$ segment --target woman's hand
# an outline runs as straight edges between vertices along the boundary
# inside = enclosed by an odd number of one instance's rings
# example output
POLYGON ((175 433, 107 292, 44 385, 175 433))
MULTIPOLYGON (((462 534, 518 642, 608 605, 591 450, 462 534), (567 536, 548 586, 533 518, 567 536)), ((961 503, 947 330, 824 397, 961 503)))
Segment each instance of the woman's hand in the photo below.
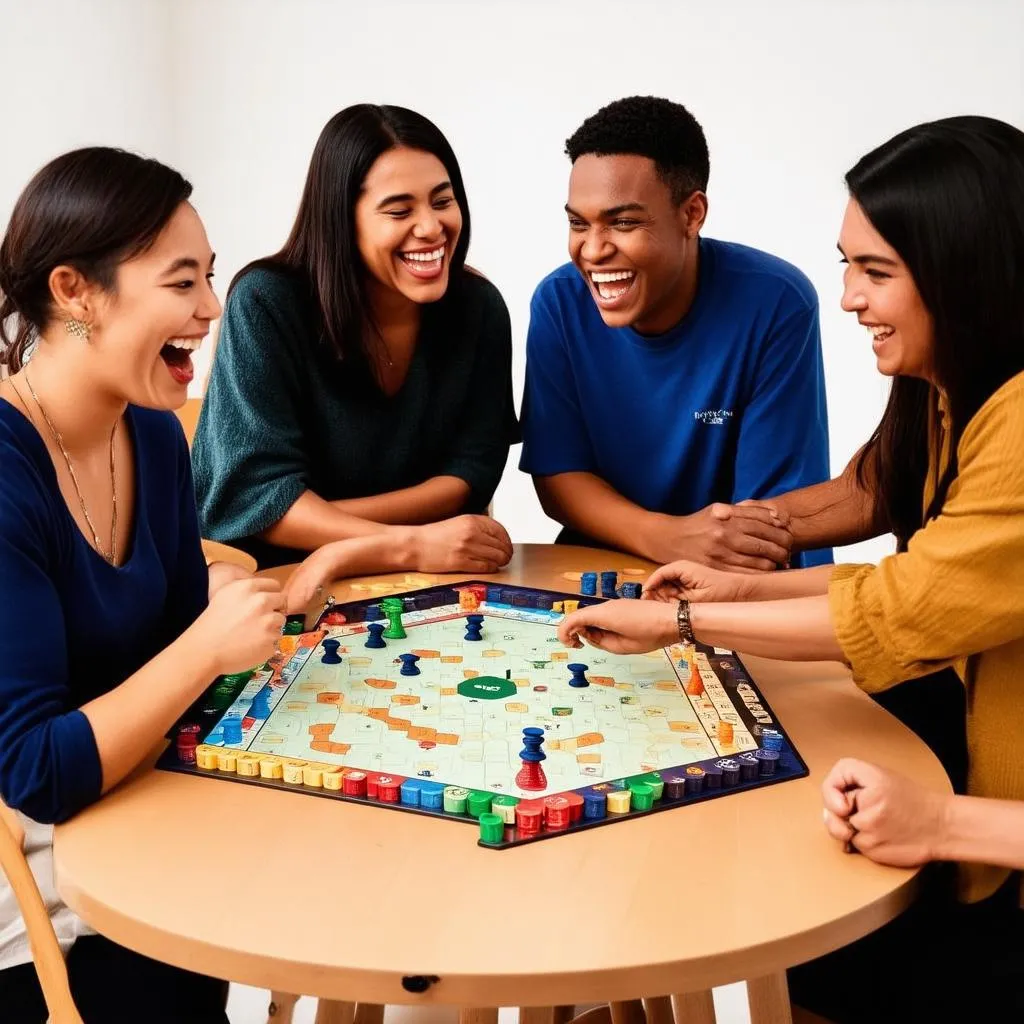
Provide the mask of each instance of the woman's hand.
POLYGON ((926 789, 906 777, 859 760, 844 758, 835 765, 823 783, 824 815, 826 828, 832 837, 851 846, 879 863, 901 867, 916 867, 935 859, 944 839, 951 800, 950 795, 926 789))
POLYGON ((237 564, 223 561, 214 561, 208 566, 209 582, 208 596, 211 602, 216 593, 226 584, 236 580, 249 578, 252 574, 249 570, 237 564))
POLYGON ((676 605, 659 602, 643 602, 632 600, 614 600, 580 609, 565 617, 559 626, 558 635, 564 646, 579 648, 584 640, 593 646, 618 654, 643 653, 667 646, 677 641, 679 637, 676 605))
POLYGON ((313 601, 323 595, 324 587, 344 574, 344 549, 348 541, 341 541, 325 545, 308 555, 292 573, 284 585, 286 613, 290 615, 304 613, 313 601))
POLYGON ((218 590, 207 607, 190 628, 191 639, 202 645, 213 654, 212 668, 217 675, 241 672, 263 663, 272 656, 285 623, 284 595, 278 582, 270 578, 250 577, 227 583, 218 590))
POLYGON ((451 519, 416 527, 414 536, 415 568, 422 572, 468 572, 491 573, 496 572, 510 561, 513 552, 511 540, 503 526, 491 517, 477 515, 462 515, 451 519))
POLYGON ((733 602, 747 600, 751 579, 751 575, 714 569, 692 561, 683 560, 670 563, 658 569, 645 583, 642 595, 644 599, 670 602, 684 599, 694 602, 733 602))

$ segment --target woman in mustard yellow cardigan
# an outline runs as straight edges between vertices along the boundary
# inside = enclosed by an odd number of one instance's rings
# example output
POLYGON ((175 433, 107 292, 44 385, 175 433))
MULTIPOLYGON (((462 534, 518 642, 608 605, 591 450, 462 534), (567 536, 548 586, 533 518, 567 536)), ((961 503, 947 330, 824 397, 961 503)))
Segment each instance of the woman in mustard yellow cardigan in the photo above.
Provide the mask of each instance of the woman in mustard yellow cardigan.
POLYGON ((1024 743, 1024 133, 1003 122, 981 117, 957 117, 912 127, 867 155, 846 175, 850 196, 838 241, 845 269, 842 305, 868 329, 879 371, 894 380, 882 422, 860 453, 845 492, 862 498, 822 504, 822 516, 851 518, 851 528, 871 517, 897 535, 898 552, 877 565, 839 565, 753 576, 725 573, 684 561, 663 567, 647 583, 644 602, 617 601, 583 609, 562 621, 561 638, 620 652, 652 649, 683 638, 773 658, 844 661, 864 691, 876 692, 951 666, 967 688, 970 796, 949 798, 929 794, 896 776, 860 762, 841 761, 826 783, 826 823, 831 834, 883 862, 913 864, 935 859, 959 860, 959 905, 934 901, 890 927, 887 942, 865 941, 790 975, 795 999, 836 1021, 978 1020, 984 1007, 1024 1020, 1024 914, 1019 910, 1017 869, 1024 868, 1024 803, 1024 743))

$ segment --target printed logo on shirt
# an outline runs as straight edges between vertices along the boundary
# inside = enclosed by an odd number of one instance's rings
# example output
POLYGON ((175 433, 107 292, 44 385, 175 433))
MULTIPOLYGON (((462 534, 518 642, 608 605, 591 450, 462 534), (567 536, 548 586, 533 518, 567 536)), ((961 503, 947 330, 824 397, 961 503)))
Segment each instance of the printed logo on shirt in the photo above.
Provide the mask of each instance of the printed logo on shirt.
POLYGON ((725 409, 708 409, 693 412, 695 420, 708 425, 723 425, 725 421, 733 416, 733 411, 725 409))

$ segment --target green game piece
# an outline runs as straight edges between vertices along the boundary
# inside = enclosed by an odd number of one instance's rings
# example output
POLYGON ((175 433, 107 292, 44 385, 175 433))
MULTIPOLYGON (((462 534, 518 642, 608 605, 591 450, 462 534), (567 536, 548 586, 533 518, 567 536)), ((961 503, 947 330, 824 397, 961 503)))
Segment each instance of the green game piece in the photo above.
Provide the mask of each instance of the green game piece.
POLYGON ((653 792, 653 797, 655 801, 661 800, 664 790, 664 781, 659 773, 653 772, 631 778, 627 783, 631 789, 634 782, 644 783, 650 786, 653 792))
POLYGON ((571 716, 574 710, 570 707, 552 707, 552 716, 561 717, 571 716))
POLYGON ((282 631, 282 635, 299 635, 303 633, 304 629, 304 621, 300 619, 287 621, 282 631))
POLYGON ((471 791, 468 798, 468 813, 472 816, 478 818, 485 814, 489 814, 491 810, 492 800, 491 794, 477 791, 471 791))
POLYGON ((387 639, 405 639, 407 634, 403 627, 402 616, 403 606, 400 600, 390 604, 382 602, 381 607, 389 621, 388 627, 383 631, 382 636, 387 639))
POLYGON ((650 810, 653 805, 654 799, 652 787, 648 784, 643 782, 631 782, 629 787, 632 797, 632 806, 634 810, 650 810))
POLYGON ((482 842, 489 844, 498 844, 502 842, 504 838, 504 823, 501 818, 497 814, 489 813, 484 813, 479 817, 480 827, 480 837, 482 842))
POLYGON ((461 787, 449 786, 445 788, 443 795, 443 808, 446 813, 461 814, 465 814, 466 810, 469 791, 461 787))
POLYGON ((502 794, 494 797, 492 801, 492 811, 502 819, 505 824, 515 824, 515 807, 520 802, 519 798, 506 794, 502 794))
POLYGON ((516 684, 510 680, 492 676, 481 676, 466 680, 457 685, 457 691, 460 695, 481 700, 492 700, 503 699, 517 693, 516 684))
POLYGON ((222 677, 222 684, 232 686, 240 686, 245 684, 254 674, 253 670, 226 675, 222 677))

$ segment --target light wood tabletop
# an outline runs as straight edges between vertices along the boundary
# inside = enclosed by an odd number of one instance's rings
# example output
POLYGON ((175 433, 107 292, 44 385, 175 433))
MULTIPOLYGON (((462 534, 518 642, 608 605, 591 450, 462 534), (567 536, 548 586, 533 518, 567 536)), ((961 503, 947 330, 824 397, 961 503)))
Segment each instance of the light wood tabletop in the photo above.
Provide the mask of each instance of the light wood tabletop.
MULTIPOLYGON (((764 979, 866 934, 899 913, 913 897, 916 872, 882 867, 859 855, 845 855, 823 828, 819 782, 839 756, 854 755, 894 768, 935 789, 949 786, 939 763, 919 739, 860 692, 840 665, 783 663, 748 658, 746 664, 810 768, 810 777, 501 852, 478 848, 474 828, 425 817, 143 768, 99 803, 55 830, 55 864, 59 891, 66 902, 100 933, 147 955, 247 984, 343 1000, 471 1007, 546 1006, 696 991, 742 979, 764 979), (440 979, 421 995, 408 992, 401 979, 414 975, 440 979)), ((508 569, 490 579, 560 590, 576 589, 562 575, 566 570, 648 568, 641 559, 580 548, 520 544, 508 569)), ((340 584, 330 590, 339 601, 367 594, 340 584)))

